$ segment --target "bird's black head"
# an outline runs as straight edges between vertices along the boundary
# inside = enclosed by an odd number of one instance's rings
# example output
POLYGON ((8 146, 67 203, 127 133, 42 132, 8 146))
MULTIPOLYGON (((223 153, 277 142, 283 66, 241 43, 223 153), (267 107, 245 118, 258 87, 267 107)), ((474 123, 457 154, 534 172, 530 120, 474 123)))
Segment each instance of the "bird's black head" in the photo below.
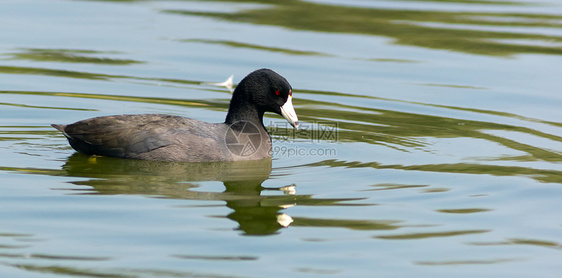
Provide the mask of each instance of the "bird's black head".
POLYGON ((292 104, 292 90, 291 86, 285 78, 270 69, 259 69, 247 75, 237 86, 233 94, 228 113, 226 123, 252 116, 251 114, 256 113, 261 123, 264 112, 273 112, 285 117, 290 124, 298 129, 298 118, 292 104))

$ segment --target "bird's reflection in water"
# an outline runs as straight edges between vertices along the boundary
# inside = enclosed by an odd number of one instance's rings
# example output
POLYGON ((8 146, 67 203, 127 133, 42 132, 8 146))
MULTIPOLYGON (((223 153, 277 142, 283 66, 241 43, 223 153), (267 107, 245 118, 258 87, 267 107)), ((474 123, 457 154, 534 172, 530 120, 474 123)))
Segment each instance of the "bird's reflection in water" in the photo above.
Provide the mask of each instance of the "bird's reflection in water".
MULTIPOLYGON (((267 202, 268 197, 270 199, 276 198, 273 196, 261 196, 261 192, 266 189, 262 188, 260 183, 254 183, 252 188, 244 189, 244 187, 252 184, 245 181, 234 181, 232 182, 223 182, 226 188, 225 193, 230 193, 234 196, 244 196, 240 198, 225 199, 227 207, 235 210, 227 217, 239 223, 240 227, 246 234, 257 235, 266 235, 275 233, 281 227, 287 227, 293 222, 292 218, 286 214, 279 211, 291 205, 291 203, 281 204, 274 202, 267 202)), ((281 198, 287 202, 295 201, 290 198, 281 198)), ((276 189, 283 190, 286 188, 276 189)))
POLYGON ((137 194, 169 198, 200 200, 221 200, 226 202, 226 206, 235 211, 226 216, 237 222, 241 231, 248 235, 268 235, 277 233, 280 228, 287 227, 292 222, 292 218, 281 211, 297 202, 297 199, 311 197, 295 195, 294 186, 290 185, 280 188, 263 188, 262 183, 269 178, 272 168, 270 159, 256 161, 197 163, 161 162, 120 159, 105 157, 91 157, 76 153, 70 157, 62 168, 68 176, 89 178, 87 180, 72 182, 77 185, 87 185, 89 188, 80 188, 75 190, 85 194, 137 194), (193 190, 202 181, 222 181, 225 187, 224 192, 204 192, 193 190), (265 191, 276 190, 284 193, 270 195, 262 195, 265 191))

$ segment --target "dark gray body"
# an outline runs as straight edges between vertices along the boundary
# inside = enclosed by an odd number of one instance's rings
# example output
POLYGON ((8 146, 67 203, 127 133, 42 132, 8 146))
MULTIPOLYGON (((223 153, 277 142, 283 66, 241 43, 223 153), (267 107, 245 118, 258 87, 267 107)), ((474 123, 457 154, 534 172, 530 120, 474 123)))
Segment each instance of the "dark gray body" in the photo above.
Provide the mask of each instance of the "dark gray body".
POLYGON ((194 119, 184 117, 160 114, 140 114, 138 115, 123 115, 99 117, 88 119, 67 125, 52 125, 66 136, 71 146, 79 152, 90 155, 98 155, 147 160, 200 162, 257 160, 271 157, 271 138, 261 123, 257 125, 252 123, 251 136, 247 136, 243 130, 238 130, 225 123, 209 123, 194 119), (236 147, 252 146, 247 151, 243 152, 236 147))

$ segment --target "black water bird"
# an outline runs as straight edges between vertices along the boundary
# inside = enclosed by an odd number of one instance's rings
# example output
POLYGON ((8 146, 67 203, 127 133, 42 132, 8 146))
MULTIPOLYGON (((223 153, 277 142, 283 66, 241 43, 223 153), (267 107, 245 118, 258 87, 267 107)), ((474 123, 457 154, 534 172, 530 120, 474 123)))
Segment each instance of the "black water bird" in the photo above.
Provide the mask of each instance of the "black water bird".
POLYGON ((80 153, 113 157, 162 161, 183 161, 194 162, 257 160, 271 157, 271 139, 263 124, 263 116, 265 112, 272 112, 283 116, 293 127, 298 128, 298 119, 292 103, 292 87, 285 78, 270 69, 260 69, 249 74, 239 83, 233 93, 225 123, 211 123, 184 117, 160 114, 117 115, 92 118, 66 125, 51 125, 64 134, 73 148, 80 153))

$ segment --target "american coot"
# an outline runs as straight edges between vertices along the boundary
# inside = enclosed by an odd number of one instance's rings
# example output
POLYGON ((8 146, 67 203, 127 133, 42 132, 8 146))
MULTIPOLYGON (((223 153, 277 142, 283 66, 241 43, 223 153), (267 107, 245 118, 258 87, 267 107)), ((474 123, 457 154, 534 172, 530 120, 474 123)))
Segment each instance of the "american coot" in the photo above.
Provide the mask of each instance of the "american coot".
POLYGON ((194 119, 184 117, 160 114, 120 115, 91 118, 68 125, 51 125, 66 136, 71 146, 76 150, 84 154, 136 159, 166 161, 185 161, 194 162, 257 160, 271 157, 271 139, 263 124, 263 114, 268 111, 283 115, 293 127, 298 128, 298 119, 292 104, 292 88, 286 79, 270 69, 260 69, 249 74, 240 82, 233 93, 225 123, 209 123, 194 119))

